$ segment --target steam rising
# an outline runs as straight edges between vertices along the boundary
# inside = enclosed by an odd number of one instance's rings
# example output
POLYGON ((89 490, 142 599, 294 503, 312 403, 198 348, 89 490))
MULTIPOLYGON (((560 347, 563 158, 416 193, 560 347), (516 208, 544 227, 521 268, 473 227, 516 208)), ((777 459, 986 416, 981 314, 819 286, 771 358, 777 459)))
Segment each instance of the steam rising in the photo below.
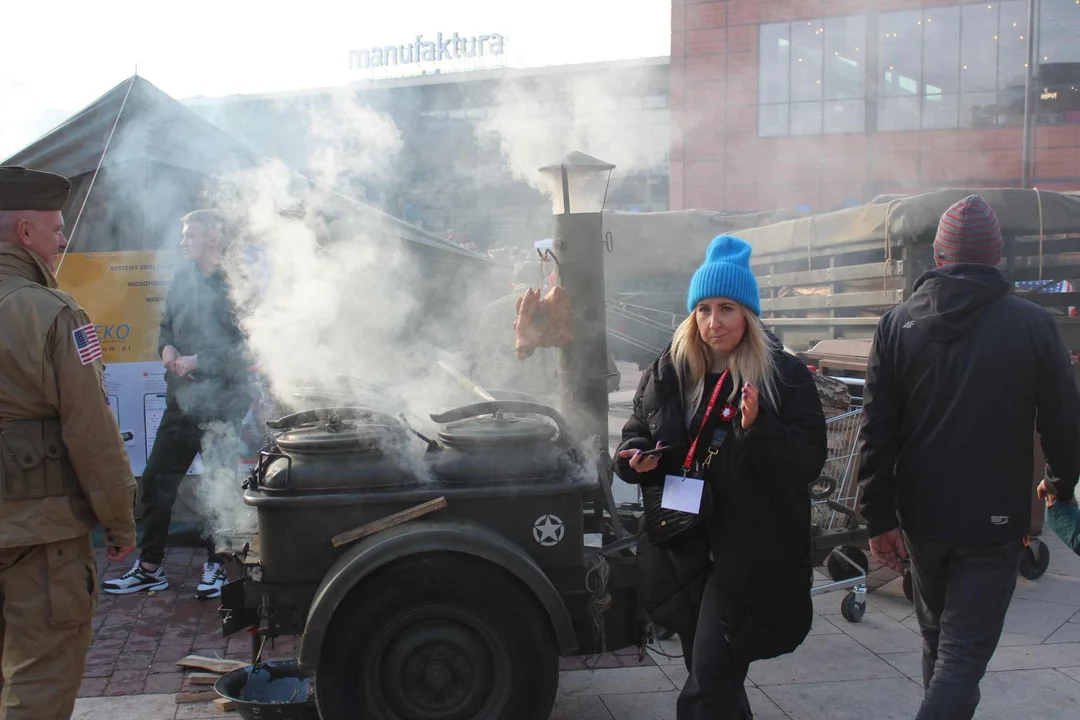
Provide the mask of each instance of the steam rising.
MULTIPOLYGON (((372 407, 396 416, 404 410, 413 426, 431 437, 436 430, 428 415, 478 400, 438 367, 440 359, 466 373, 473 325, 490 301, 508 292, 509 270, 492 279, 455 261, 423 259, 392 241, 370 216, 360 216, 331 189, 353 187, 366 178, 387 179, 402 148, 401 133, 388 116, 357 105, 342 94, 310 111, 306 141, 314 184, 301 180, 279 162, 228 178, 215 202, 243 231, 243 239, 224 268, 250 352, 279 404, 296 405, 296 395, 312 389, 337 394, 335 405, 372 407)), ((617 116, 619 83, 581 77, 575 81, 575 115, 554 123, 535 110, 556 99, 557 88, 542 80, 502 83, 497 93, 497 106, 473 129, 479 139, 496 142, 516 177, 539 188, 537 168, 575 148, 596 155, 629 171, 662 165, 669 144, 597 121, 617 116)), ((207 429, 206 474, 197 491, 200 508, 214 533, 251 525, 251 515, 243 504, 224 450, 238 440, 230 428, 211 424, 207 429)), ((416 472, 422 472, 423 443, 417 439, 399 458, 416 472)), ((598 457, 587 457, 583 468, 595 468, 598 457)), ((587 442, 581 446, 586 456, 595 452, 587 442)))

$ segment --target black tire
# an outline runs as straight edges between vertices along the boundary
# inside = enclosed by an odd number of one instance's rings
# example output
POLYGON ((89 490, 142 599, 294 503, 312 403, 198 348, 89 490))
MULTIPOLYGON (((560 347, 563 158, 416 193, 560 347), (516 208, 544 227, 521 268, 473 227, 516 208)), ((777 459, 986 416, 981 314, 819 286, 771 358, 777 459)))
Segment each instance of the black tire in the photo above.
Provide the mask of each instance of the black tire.
POLYGON ((381 570, 350 593, 332 618, 316 677, 318 709, 323 720, 485 720, 492 718, 547 720, 552 710, 558 685, 559 653, 547 613, 529 590, 504 570, 480 559, 450 553, 434 553, 405 558, 381 570))
MULTIPOLYGON (((840 558, 836 557, 836 553, 830 553, 826 560, 826 569, 831 579, 837 582, 857 577, 859 573, 849 564, 840 558)), ((869 566, 869 562, 865 553, 859 549, 849 546, 839 546, 836 551, 843 554, 855 562, 862 570, 862 574, 867 574, 869 566)))
POLYGON ((818 479, 809 485, 810 500, 821 501, 828 499, 836 490, 840 483, 833 477, 825 474, 821 474, 818 479))
POLYGON ((844 618, 850 622, 857 623, 861 621, 865 613, 865 604, 857 605, 855 601, 855 596, 852 592, 845 596, 841 606, 841 613, 844 618))
POLYGON ((1035 554, 1031 546, 1025 547, 1022 553, 1019 566, 1019 573, 1028 580, 1038 580, 1046 571, 1049 564, 1050 556, 1048 547, 1040 540, 1035 539, 1030 542, 1038 545, 1038 559, 1036 560, 1035 554))
POLYGON ((902 587, 904 596, 909 602, 914 603, 914 599, 913 578, 910 570, 905 569, 902 578, 902 587))

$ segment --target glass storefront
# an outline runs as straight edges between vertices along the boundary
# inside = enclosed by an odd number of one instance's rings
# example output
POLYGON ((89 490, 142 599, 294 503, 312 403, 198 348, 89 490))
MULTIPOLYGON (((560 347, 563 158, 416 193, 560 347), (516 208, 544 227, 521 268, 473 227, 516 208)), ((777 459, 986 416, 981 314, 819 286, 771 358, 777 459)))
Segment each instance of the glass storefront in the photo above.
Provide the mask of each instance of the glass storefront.
MULTIPOLYGON (((759 134, 765 136, 855 132, 868 130, 868 123, 880 131, 1016 126, 1023 122, 1027 43, 1027 0, 1012 0, 880 13, 874 16, 858 16, 760 25, 759 134), (870 43, 875 53, 866 53, 870 43)), ((1041 124, 1080 123, 1080 0, 1041 0, 1037 31, 1037 121, 1041 124)))

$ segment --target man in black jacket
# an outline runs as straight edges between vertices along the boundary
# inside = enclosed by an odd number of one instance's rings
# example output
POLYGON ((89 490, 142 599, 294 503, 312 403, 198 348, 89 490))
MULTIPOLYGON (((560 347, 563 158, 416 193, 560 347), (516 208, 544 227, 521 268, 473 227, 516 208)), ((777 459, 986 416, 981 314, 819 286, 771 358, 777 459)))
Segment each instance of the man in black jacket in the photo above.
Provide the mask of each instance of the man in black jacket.
POLYGON ((1018 565, 1030 527, 1034 431, 1038 431, 1053 480, 1039 487, 1040 497, 1048 492, 1071 499, 1080 471, 1077 443, 1080 426, 1080 401, 1068 354, 1052 317, 1041 308, 1012 294, 1010 283, 998 269, 1003 244, 997 215, 976 195, 954 204, 942 217, 933 247, 938 267, 920 276, 909 299, 883 316, 876 332, 866 383, 860 471, 862 513, 868 526, 873 554, 896 571, 910 553, 917 616, 924 639, 923 670, 925 697, 916 719, 970 720, 980 699, 978 685, 998 642, 1015 584, 1018 565))
MULTIPOLYGON (((199 210, 184 216, 182 247, 190 264, 177 271, 168 291, 159 332, 159 351, 166 368, 167 402, 143 476, 144 531, 140 559, 124 576, 103 583, 104 591, 113 594, 127 594, 145 590, 159 590, 169 587, 162 567, 173 507, 181 482, 199 451, 216 456, 211 464, 227 473, 235 469, 239 460, 238 430, 253 398, 248 372, 249 362, 221 266, 229 235, 224 215, 214 210, 199 210)), ((196 594, 199 599, 219 598, 225 577, 209 528, 203 527, 208 555, 196 594)))

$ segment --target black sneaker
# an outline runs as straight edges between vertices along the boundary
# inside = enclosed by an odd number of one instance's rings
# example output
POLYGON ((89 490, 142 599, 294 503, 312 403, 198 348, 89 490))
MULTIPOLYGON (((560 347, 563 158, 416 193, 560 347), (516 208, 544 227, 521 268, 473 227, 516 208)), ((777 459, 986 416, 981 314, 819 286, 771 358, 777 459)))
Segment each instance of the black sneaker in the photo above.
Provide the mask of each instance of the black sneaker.
POLYGON ((197 599, 204 600, 220 597, 222 588, 226 579, 226 575, 224 569, 221 564, 214 562, 206 562, 204 566, 200 584, 197 586, 196 595, 197 599))
POLYGON ((167 589, 169 584, 160 565, 153 573, 143 568, 140 561, 136 560, 131 570, 118 578, 103 582, 102 587, 103 591, 110 594, 129 594, 145 590, 151 590, 155 591, 167 589))

